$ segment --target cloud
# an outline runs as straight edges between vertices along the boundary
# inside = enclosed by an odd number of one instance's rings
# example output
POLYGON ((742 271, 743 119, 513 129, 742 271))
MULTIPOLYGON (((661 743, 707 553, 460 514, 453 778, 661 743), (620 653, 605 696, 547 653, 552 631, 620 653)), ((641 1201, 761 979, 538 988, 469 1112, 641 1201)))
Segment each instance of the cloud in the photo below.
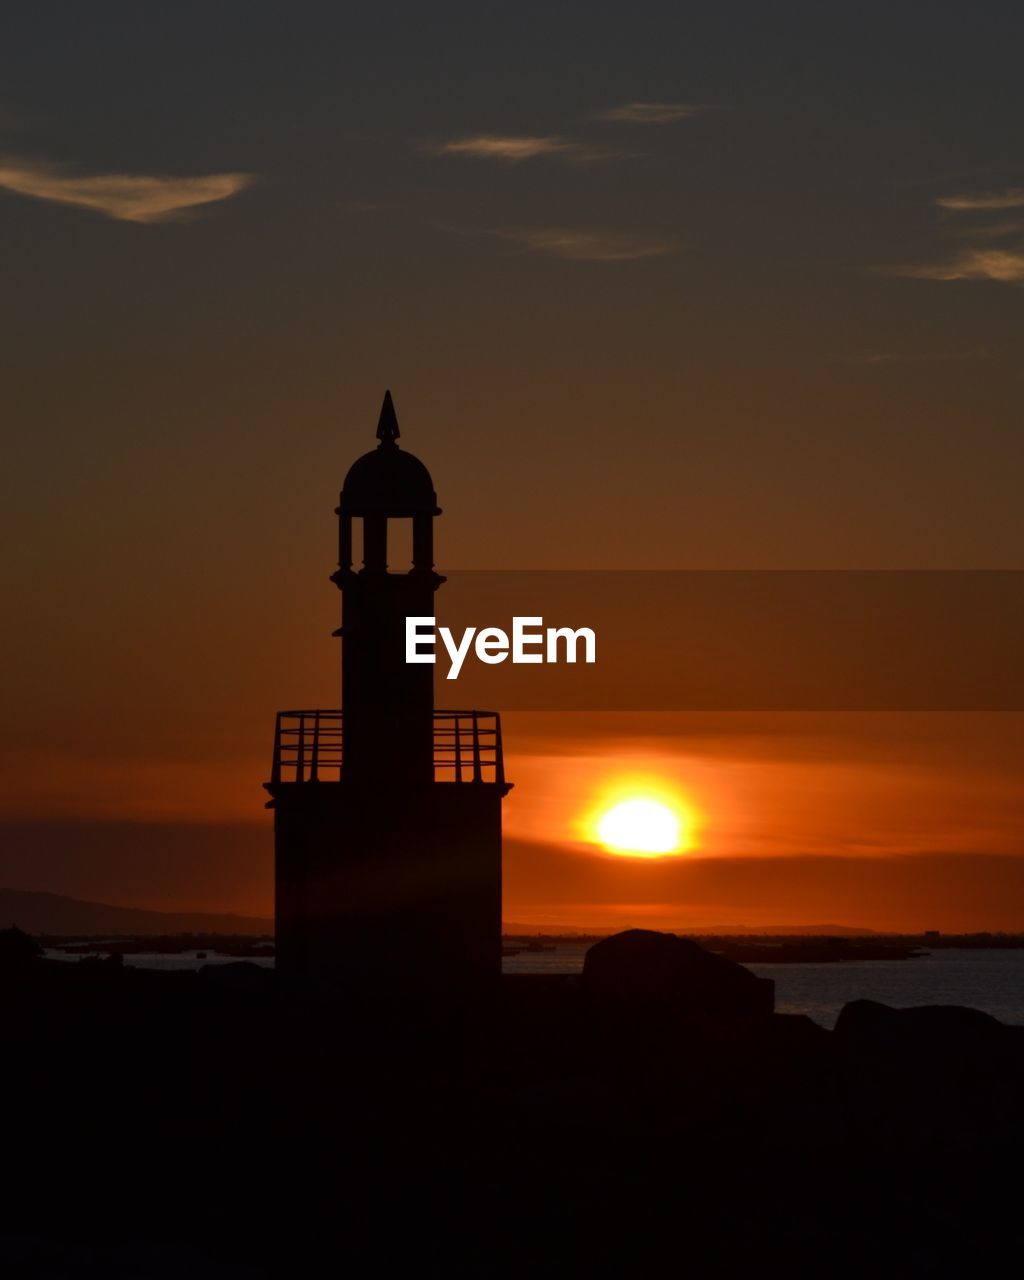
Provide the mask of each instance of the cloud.
POLYGON ((505 839, 504 887, 505 920, 531 921, 536 911, 553 924, 682 929, 710 927, 729 921, 744 925, 823 924, 912 932, 936 927, 948 932, 988 930, 1020 931, 1024 926, 1020 887, 1024 857, 980 852, 884 851, 875 856, 837 855, 827 851, 791 856, 774 852, 750 856, 699 856, 645 860, 589 855, 560 844, 505 839))
POLYGON ((946 261, 932 264, 902 266, 882 269, 884 273, 912 278, 946 281, 973 280, 985 280, 1003 283, 1024 284, 1024 250, 986 249, 970 248, 946 261))
MULTIPOLYGON (((1024 284, 1024 244, 1020 240, 1024 224, 1019 216, 995 221, 983 218, 949 223, 961 238, 990 243, 981 247, 975 244, 946 259, 931 263, 898 265, 873 269, 880 274, 941 281, 981 280, 1007 284, 1024 284), (992 242, 1006 237, 1017 237, 1017 243, 1006 247, 993 246, 992 242)), ((949 195, 936 198, 934 204, 949 212, 987 214, 1010 210, 1024 209, 1024 188, 1017 187, 996 191, 949 195)))
POLYGON ((707 104, 641 102, 633 102, 594 112, 594 119, 641 124, 653 124, 670 123, 692 118, 714 109, 707 104))
POLYGON ((609 262, 632 261, 661 256, 674 252, 678 245, 672 241, 629 232, 605 231, 587 231, 572 229, 544 228, 506 228, 493 233, 504 239, 518 243, 527 249, 572 261, 609 262))
POLYGON ((1024 188, 1013 188, 998 192, 953 195, 937 198, 935 202, 941 208, 956 211, 985 211, 1024 208, 1024 188))
POLYGON ((539 158, 557 158, 576 163, 585 163, 615 158, 623 153, 585 145, 557 135, 494 135, 484 134, 438 142, 422 143, 422 149, 432 154, 499 161, 514 164, 539 158))
POLYGON ((118 173, 78 176, 57 167, 9 159, 0 159, 0 188, 25 196, 92 210, 121 221, 151 223, 169 220, 199 206, 227 199, 250 186, 254 180, 252 175, 240 173, 223 173, 192 177, 139 176, 118 173))

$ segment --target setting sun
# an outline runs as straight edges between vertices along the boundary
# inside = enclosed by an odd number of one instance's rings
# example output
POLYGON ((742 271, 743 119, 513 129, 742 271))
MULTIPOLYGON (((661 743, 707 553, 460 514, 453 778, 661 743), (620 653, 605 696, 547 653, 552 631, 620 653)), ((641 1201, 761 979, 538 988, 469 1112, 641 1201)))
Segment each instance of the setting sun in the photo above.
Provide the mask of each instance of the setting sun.
POLYGON ((693 815, 690 807, 675 790, 658 777, 633 775, 621 777, 600 794, 580 824, 581 832, 589 842, 603 847, 607 852, 617 855, 652 858, 680 853, 691 848, 694 842, 693 815))
POLYGON ((605 812, 598 821, 597 834, 602 844, 611 851, 644 855, 659 855, 677 851, 680 845, 681 823, 677 815, 666 805, 644 797, 623 801, 605 812))

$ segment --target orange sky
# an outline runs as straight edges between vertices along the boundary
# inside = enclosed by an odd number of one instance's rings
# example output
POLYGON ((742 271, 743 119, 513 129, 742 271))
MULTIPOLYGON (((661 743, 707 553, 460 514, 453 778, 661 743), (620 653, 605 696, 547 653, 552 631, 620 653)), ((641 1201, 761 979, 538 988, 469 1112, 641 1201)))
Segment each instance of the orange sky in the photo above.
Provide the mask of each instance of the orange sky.
POLYGON ((575 924, 642 923, 687 927, 721 924, 838 924, 901 929, 1020 928, 1024 921, 1024 864, 1019 856, 1024 803, 1018 781, 1024 758, 1024 719, 1021 715, 852 713, 774 715, 649 713, 510 718, 508 733, 521 718, 521 744, 536 751, 515 758, 517 788, 506 803, 506 917, 527 920, 558 918, 575 924), (676 856, 650 860, 624 859, 589 844, 577 820, 623 778, 650 779, 651 789, 639 782, 635 791, 673 795, 694 820, 693 848, 676 856))
MULTIPOLYGON (((504 718, 508 776, 517 784, 505 803, 505 917, 515 921, 607 926, 632 922, 691 928, 719 924, 837 924, 884 928, 1024 928, 1024 903, 1018 837, 1024 818, 1019 776, 1024 765, 1024 716, 1017 714, 508 713, 504 718), (617 857, 601 849, 580 822, 618 783, 639 776, 672 797, 693 816, 693 847, 679 855, 650 860, 617 857)), ((270 825, 259 786, 267 771, 266 751, 243 756, 209 749, 204 758, 12 754, 6 771, 4 880, 16 887, 61 889, 82 896, 153 907, 271 912, 270 825)))
MULTIPOLYGON (((692 6, 658 0, 636 14, 597 4, 478 6, 321 6, 296 23, 250 6, 242 34, 230 10, 163 5, 159 22, 99 22, 90 6, 28 7, 0 48, 0 209, 3 466, 0 470, 0 883, 150 905, 270 911, 269 817, 262 807, 276 709, 338 703, 335 503, 347 466, 370 445, 384 387, 393 389, 405 446, 429 465, 443 510, 436 537, 441 570, 1019 570, 1024 564, 1021 317, 1024 265, 1019 128, 1024 106, 1016 13, 970 23, 953 7, 931 6, 926 37, 914 6, 692 6)), ((1022 927, 1018 716, 823 716, 774 716, 533 717, 486 681, 471 696, 508 713, 507 913, 540 917, 1022 927), (697 813, 698 845, 684 858, 645 867, 576 847, 575 819, 610 778, 637 767, 667 778, 697 813)), ((1014 628, 979 624, 965 595, 916 630, 894 666, 875 635, 874 675, 919 690, 964 668, 969 705, 996 705, 1015 671, 1022 595, 1011 583, 1014 628), (981 639, 1009 639, 992 672, 981 639)), ((739 624, 702 648, 684 609, 639 656, 637 675, 747 673, 772 690, 773 661, 814 652, 838 665, 871 639, 848 598, 835 643, 762 643, 739 624)))
MULTIPOLYGON (((17 562, 10 590, 19 607, 7 618, 4 705, 11 731, 0 748, 0 883, 155 908, 236 910, 266 916, 272 909, 269 815, 263 810, 274 714, 279 707, 338 705, 337 593, 326 580, 335 549, 333 494, 349 460, 337 446, 337 477, 286 489, 283 500, 302 513, 285 558, 280 530, 257 535, 267 504, 213 476, 176 475, 183 517, 171 525, 156 521, 147 494, 130 489, 85 514, 80 534, 40 573, 37 548, 17 562), (204 514, 203 494, 217 499, 204 514)), ((506 803, 505 918, 580 925, 836 924, 907 929, 1024 929, 1022 857, 1024 714, 1013 712, 526 712, 505 668, 468 674, 457 696, 504 710, 508 776, 517 784, 506 803), (674 792, 694 818, 695 841, 688 853, 650 864, 611 856, 581 838, 580 822, 608 788, 637 773, 674 792)), ((771 654, 805 656, 787 637, 807 638, 803 622, 788 618, 763 643, 745 623, 702 634, 684 593, 672 612, 657 608, 661 580, 645 581, 634 655, 638 681, 653 668, 705 677, 714 667, 719 688, 771 654)), ((954 637, 950 671, 970 670, 984 693, 986 649, 971 645, 1017 615, 989 611, 984 634, 962 599, 981 598, 982 580, 961 574, 947 627, 941 610, 903 638, 901 651, 876 644, 868 671, 881 688, 899 660, 910 679, 919 668, 926 693, 948 663, 936 643, 954 637)), ((623 579, 598 580, 606 619, 622 604, 623 579)), ((868 642, 855 607, 842 643, 856 656, 868 642)), ((631 649, 619 642, 617 687, 629 701, 631 649)), ((536 537, 537 497, 516 519, 525 540, 536 537)), ((769 661, 751 688, 772 690, 786 672, 769 661)), ((437 522, 443 567, 453 547, 447 513, 437 522)), ((828 690, 839 645, 820 644, 828 690)), ((557 683, 564 668, 525 668, 557 683)), ((997 700, 1007 680, 1005 653, 993 691, 997 700)), ((409 426, 407 443, 432 460, 409 426)), ((442 504, 449 507, 443 476, 434 469, 442 504)), ((438 679, 439 706, 454 694, 438 679)))

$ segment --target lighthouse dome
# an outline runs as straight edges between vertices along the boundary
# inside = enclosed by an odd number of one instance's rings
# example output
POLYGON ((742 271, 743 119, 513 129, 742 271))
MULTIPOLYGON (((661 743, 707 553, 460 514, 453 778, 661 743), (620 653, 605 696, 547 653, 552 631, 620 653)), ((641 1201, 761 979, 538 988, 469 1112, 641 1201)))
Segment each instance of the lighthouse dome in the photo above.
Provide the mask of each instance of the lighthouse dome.
POLYGON ((397 443, 399 429, 389 391, 385 396, 377 432, 380 443, 376 449, 359 457, 347 472, 340 496, 339 512, 350 516, 383 515, 395 517, 410 517, 421 514, 436 515, 440 513, 430 473, 424 464, 413 455, 400 449, 397 443))

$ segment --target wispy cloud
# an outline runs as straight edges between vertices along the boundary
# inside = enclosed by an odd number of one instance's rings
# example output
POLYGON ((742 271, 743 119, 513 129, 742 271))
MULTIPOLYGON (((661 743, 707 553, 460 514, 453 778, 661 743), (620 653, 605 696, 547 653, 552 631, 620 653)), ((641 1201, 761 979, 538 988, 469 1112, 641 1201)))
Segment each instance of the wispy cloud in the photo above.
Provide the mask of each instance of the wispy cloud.
POLYGON ((1013 188, 1000 191, 981 193, 968 193, 939 197, 935 202, 940 208, 956 211, 986 211, 1024 208, 1024 188, 1013 188))
POLYGON ((1014 250, 970 248, 948 260, 931 264, 899 266, 881 269, 884 274, 941 281, 982 280, 1016 284, 1024 284, 1024 251, 1014 250))
POLYGON ((420 148, 434 155, 454 156, 472 159, 495 160, 511 164, 542 158, 554 158, 576 163, 585 163, 616 158, 624 153, 600 148, 577 142, 559 135, 497 135, 483 134, 437 142, 423 142, 420 148))
POLYGON ((605 262, 633 261, 662 256, 675 252, 678 247, 676 242, 631 232, 611 231, 592 231, 561 228, 504 228, 493 233, 502 238, 516 243, 528 250, 546 254, 570 261, 605 262))
POLYGON ((600 110, 594 113, 594 119, 641 124, 656 124, 671 123, 692 118, 714 109, 708 104, 671 103, 661 102, 632 102, 625 104, 600 110))
POLYGON ((939 207, 954 214, 981 215, 964 219, 957 217, 946 221, 946 229, 974 243, 951 256, 929 263, 900 265, 874 268, 878 274, 939 281, 987 281, 1016 285, 1024 284, 1024 220, 1017 216, 992 219, 989 215, 1024 208, 1024 188, 1016 187, 997 191, 965 193, 937 197, 934 202, 939 207), (991 243, 1008 237, 1014 237, 1005 248, 991 243))
POLYGON ((121 221, 152 223, 170 220, 198 207, 230 198, 251 185, 254 180, 252 175, 241 173, 222 173, 191 177, 149 176, 119 174, 77 175, 59 167, 9 159, 0 159, 0 188, 21 195, 91 210, 121 221))

